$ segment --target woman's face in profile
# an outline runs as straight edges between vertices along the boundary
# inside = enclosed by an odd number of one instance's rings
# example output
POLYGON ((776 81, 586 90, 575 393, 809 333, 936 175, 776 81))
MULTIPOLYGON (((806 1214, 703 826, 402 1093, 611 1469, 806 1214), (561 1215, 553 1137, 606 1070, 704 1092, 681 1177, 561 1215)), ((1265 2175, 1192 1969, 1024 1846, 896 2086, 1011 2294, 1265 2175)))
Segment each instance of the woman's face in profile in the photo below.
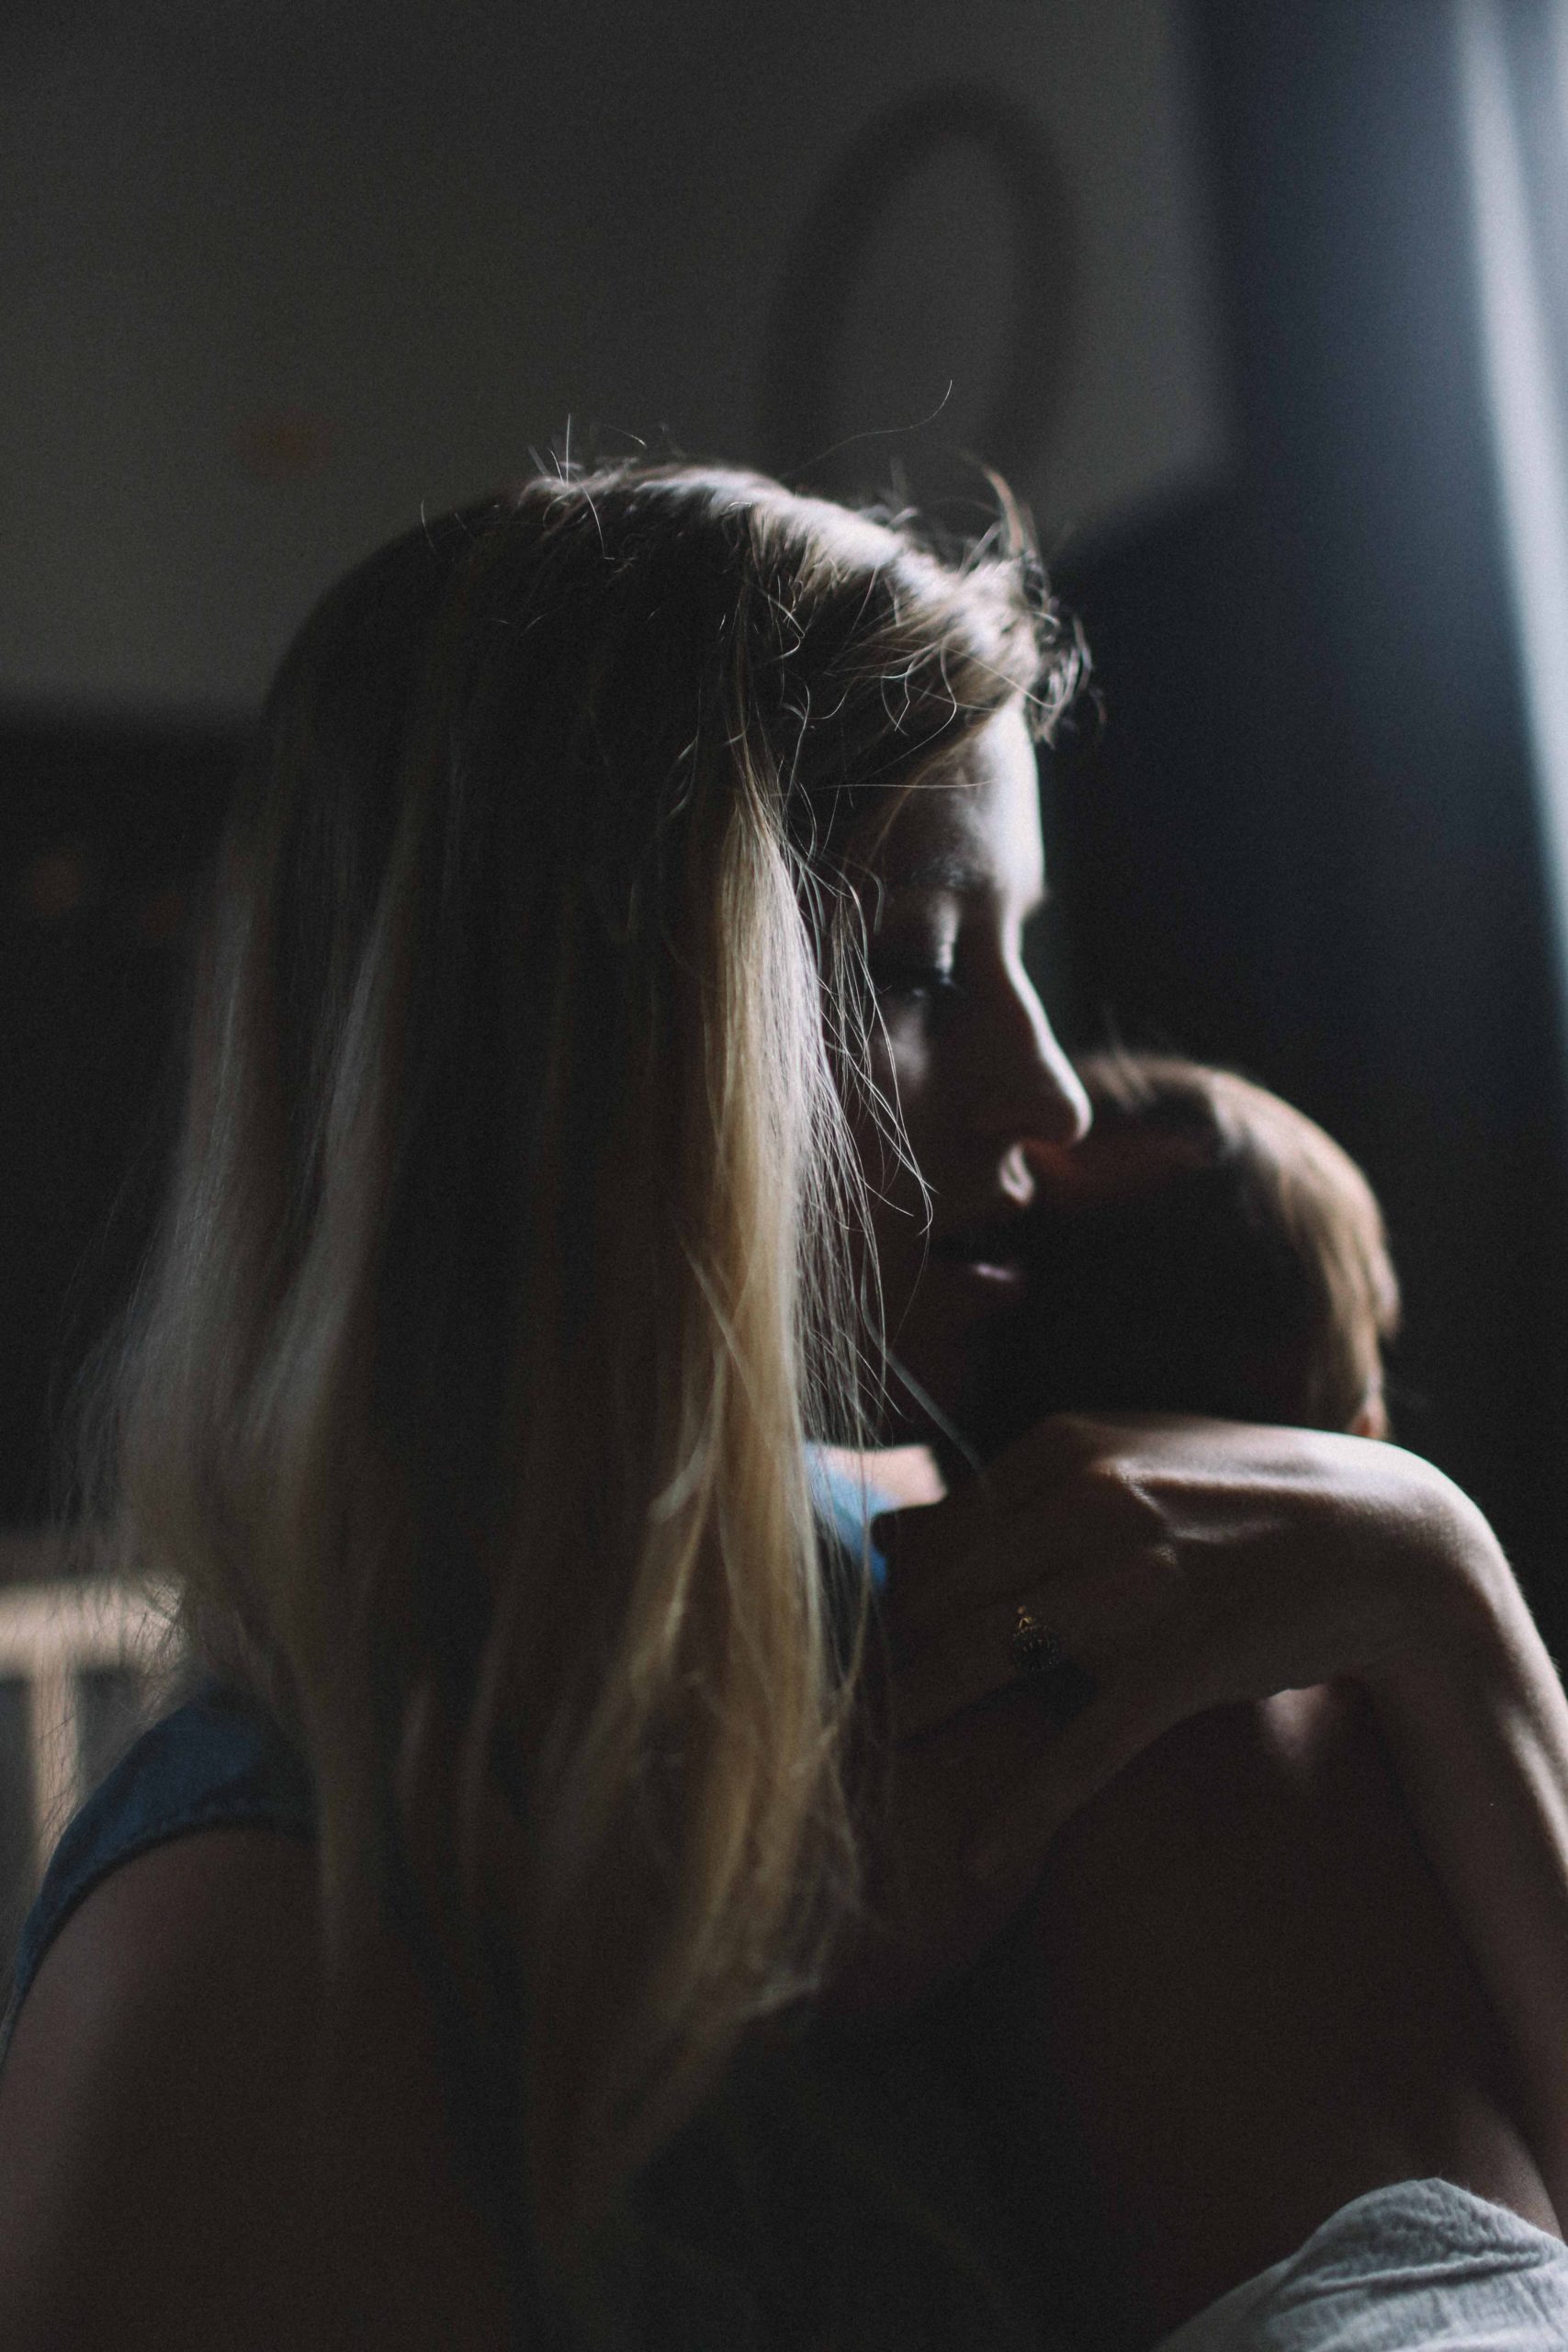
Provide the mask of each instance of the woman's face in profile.
MULTIPOLYGON (((1024 927, 1043 903, 1044 880, 1035 756, 1021 710, 1013 708, 988 723, 951 782, 910 793, 878 857, 863 900, 880 1025, 872 1064, 878 1086, 897 1105, 915 1160, 931 1196, 929 1218, 914 1178, 894 1161, 868 1120, 857 1121, 857 1140, 869 1183, 889 1347, 943 1410, 960 1419, 987 1326, 1017 1295, 1023 1283, 1016 1223, 1035 1194, 1030 1147, 1068 1144, 1086 1132, 1089 1113, 1083 1091, 1059 1046, 1021 960, 1024 927)), ((893 1383, 896 1408, 908 1402, 893 1383)))

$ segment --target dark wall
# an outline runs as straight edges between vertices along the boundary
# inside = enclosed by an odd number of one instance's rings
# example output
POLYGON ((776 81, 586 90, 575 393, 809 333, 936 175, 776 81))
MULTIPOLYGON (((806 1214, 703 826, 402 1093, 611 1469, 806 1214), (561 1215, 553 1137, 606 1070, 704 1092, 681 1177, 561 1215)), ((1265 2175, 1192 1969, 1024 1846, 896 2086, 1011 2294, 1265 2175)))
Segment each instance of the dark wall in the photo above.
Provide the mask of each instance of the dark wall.
POLYGON ((1096 655, 1105 716, 1059 762, 1055 792, 1056 875, 1066 901, 1069 1025, 1081 1041, 1115 1030, 1233 1062, 1300 1100, 1362 1158, 1384 1198, 1408 1300, 1393 1393, 1399 1433, 1476 1492, 1509 1543, 1554 1639, 1568 1637, 1568 1594, 1561 1572, 1568 1387, 1568 1232, 1560 1002, 1483 389, 1450 8, 1396 0, 1320 0, 1310 11, 1260 0, 1201 0, 1193 15, 1215 193, 1239 447, 1234 486, 1135 531, 1067 578, 1096 655))
POLYGON ((237 747, 229 736, 15 720, 0 724, 0 1072, 8 1114, 0 1125, 0 1200, 6 1204, 0 1276, 0 1526, 36 1523, 49 1513, 51 1430, 72 1375, 143 1247, 175 1102, 174 1048, 193 883, 214 842, 237 747))

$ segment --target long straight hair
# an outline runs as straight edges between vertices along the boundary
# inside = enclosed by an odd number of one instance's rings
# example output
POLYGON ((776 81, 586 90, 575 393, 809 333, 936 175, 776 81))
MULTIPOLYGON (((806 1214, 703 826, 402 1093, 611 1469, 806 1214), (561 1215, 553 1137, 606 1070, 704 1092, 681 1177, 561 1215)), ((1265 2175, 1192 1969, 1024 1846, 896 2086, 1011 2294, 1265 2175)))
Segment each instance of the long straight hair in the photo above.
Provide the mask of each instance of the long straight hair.
POLYGON ((855 1652, 854 1595, 835 1597, 818 1545, 804 1440, 864 1441, 878 1350, 863 1193, 845 1104, 874 1095, 854 847, 997 712, 1023 697, 1044 721, 1070 691, 1075 662, 1020 533, 1007 521, 962 562, 939 560, 905 523, 869 519, 733 470, 627 466, 525 486, 400 537, 328 593, 287 655, 254 737, 217 866, 196 980, 186 1106, 173 1187, 99 1415, 97 1517, 119 1565, 173 1583, 194 1657, 261 1702, 300 1746, 318 1792, 320 1884, 331 1968, 344 1979, 389 1915, 422 1952, 454 2030, 448 2053, 479 2163, 519 2188, 537 2244, 565 2262, 711 2086, 749 2024, 808 1992, 856 1892, 843 1749, 855 1652))

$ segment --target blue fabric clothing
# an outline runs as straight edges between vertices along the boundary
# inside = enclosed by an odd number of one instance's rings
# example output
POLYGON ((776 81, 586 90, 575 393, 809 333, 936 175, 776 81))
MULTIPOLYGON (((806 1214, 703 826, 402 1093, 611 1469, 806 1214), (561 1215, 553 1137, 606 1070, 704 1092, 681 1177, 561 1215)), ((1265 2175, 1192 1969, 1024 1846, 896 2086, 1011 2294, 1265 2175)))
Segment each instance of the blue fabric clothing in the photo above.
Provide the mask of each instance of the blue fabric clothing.
MULTIPOLYGON (((269 1720, 209 1678, 187 1702, 146 1732, 69 1823, 56 1849, 36 1901, 24 1922, 15 1956, 12 1992, 0 2030, 0 2064, 4 2064, 17 2010, 49 1947, 76 1907, 110 1870, 158 1844, 203 1827, 253 1824, 309 1839, 314 1833, 314 1806, 307 1769, 269 1720)), ((813 1448, 807 1448, 813 1491, 824 1528, 836 1541, 849 1573, 858 1573, 867 1521, 887 1499, 813 1448)), ((886 1566, 873 1546, 868 1557, 874 1580, 881 1583, 886 1566)))
POLYGON ((111 1870, 162 1843, 201 1828, 254 1825, 309 1839, 315 1830, 312 1794, 306 1767, 271 1723, 240 1698, 209 1679, 192 1697, 145 1732, 73 1816, 55 1849, 38 1896, 23 1925, 15 1956, 12 1994, 0 2031, 0 2065, 4 2063, 17 2011, 50 1946, 78 1905, 111 1870))

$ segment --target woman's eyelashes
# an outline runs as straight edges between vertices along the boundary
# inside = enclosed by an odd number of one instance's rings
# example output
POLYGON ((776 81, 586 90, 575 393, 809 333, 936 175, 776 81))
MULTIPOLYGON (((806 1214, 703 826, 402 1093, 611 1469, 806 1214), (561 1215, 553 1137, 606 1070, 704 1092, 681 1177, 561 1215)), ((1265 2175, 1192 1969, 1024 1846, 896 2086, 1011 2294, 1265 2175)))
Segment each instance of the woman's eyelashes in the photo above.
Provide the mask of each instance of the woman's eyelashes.
POLYGON ((955 1001, 964 992, 952 960, 876 958, 872 965, 872 979, 877 998, 885 1005, 939 1007, 955 1001))

